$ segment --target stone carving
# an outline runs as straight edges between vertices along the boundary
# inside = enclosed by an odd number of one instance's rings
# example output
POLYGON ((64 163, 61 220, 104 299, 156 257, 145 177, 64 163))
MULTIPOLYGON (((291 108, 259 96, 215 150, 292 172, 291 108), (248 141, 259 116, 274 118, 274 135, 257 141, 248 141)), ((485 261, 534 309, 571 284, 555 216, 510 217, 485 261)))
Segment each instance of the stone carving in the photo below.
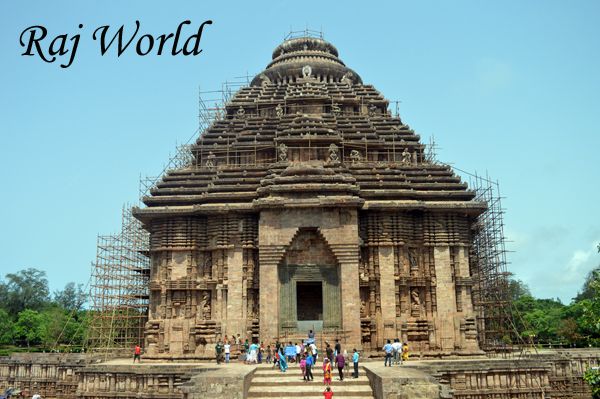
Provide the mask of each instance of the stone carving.
POLYGON ((420 306, 421 303, 420 300, 419 294, 417 290, 412 290, 411 293, 411 297, 412 305, 415 306, 420 306))
POLYGON ((406 164, 410 164, 411 162, 412 157, 407 148, 406 147, 402 153, 402 163, 406 164))
POLYGON ((360 152, 357 150, 352 150, 350 153, 350 158, 352 162, 353 163, 360 162, 362 158, 360 152))
POLYGON ((215 165, 215 160, 216 156, 214 155, 212 151, 210 151, 207 157, 207 159, 205 165, 205 166, 209 168, 213 168, 215 165))
POLYGON ((240 106, 237 111, 237 113, 238 117, 242 118, 245 117, 245 109, 241 106, 240 106))
POLYGON ((305 65, 302 69, 303 78, 310 78, 312 73, 312 69, 309 65, 305 65))
POLYGON ((344 74, 340 81, 341 83, 350 84, 352 83, 353 77, 354 76, 352 72, 348 72, 344 74))
POLYGON ((201 305, 200 307, 202 312, 203 318, 203 319, 208 320, 212 319, 211 318, 211 300, 210 293, 205 291, 202 295, 201 305))
POLYGON ((330 162, 334 163, 339 161, 339 150, 337 145, 333 143, 329 145, 329 162, 330 162))
POLYGON ((332 112, 335 116, 339 116, 341 113, 341 109, 338 104, 334 103, 332 105, 332 112))
POLYGON ((367 317, 366 307, 366 303, 365 300, 361 300, 360 309, 360 313, 361 317, 367 317))
POLYGON ((369 116, 373 116, 376 115, 376 111, 378 110, 377 106, 376 106, 373 104, 371 104, 368 109, 368 114, 369 116))
POLYGON ((280 118, 282 117, 284 113, 283 108, 281 105, 282 104, 278 104, 275 109, 276 113, 276 116, 280 118))
POLYGON ((411 316, 414 317, 420 317, 421 309, 421 302, 420 298, 419 293, 415 288, 411 292, 411 316))
POLYGON ((417 164, 417 156, 418 156, 416 151, 412 154, 412 158, 413 164, 417 164))
POLYGON ((282 162, 287 162, 288 158, 288 147, 283 143, 282 143, 278 146, 279 160, 282 162))

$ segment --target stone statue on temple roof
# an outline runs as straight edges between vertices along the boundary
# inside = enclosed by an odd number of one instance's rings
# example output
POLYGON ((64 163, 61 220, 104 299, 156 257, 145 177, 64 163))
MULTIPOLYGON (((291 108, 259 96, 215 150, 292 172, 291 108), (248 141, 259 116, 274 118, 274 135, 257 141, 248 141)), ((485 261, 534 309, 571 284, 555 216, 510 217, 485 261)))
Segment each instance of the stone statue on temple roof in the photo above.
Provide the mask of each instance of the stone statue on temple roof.
POLYGON ((287 162, 288 158, 288 147, 283 143, 281 143, 278 147, 279 160, 282 162, 287 162))
POLYGON ((329 157, 328 161, 334 163, 339 161, 339 149, 337 145, 333 143, 331 143, 329 147, 329 157))

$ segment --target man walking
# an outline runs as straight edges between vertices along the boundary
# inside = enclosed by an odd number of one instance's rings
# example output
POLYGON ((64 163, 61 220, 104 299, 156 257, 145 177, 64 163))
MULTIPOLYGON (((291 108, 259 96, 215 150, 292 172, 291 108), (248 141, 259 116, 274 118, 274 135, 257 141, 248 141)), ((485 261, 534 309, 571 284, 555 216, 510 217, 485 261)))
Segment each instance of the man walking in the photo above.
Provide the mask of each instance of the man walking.
POLYGON ((383 349, 385 353, 384 367, 389 365, 390 368, 391 366, 391 360, 392 356, 393 348, 389 339, 388 339, 386 344, 384 345, 383 349))
POLYGON ((312 368, 314 364, 315 360, 310 352, 309 351, 306 358, 306 362, 304 378, 305 381, 312 381, 313 379, 312 368))
POLYGON ((339 374, 339 378, 341 382, 342 381, 344 380, 344 375, 343 370, 345 366, 345 360, 344 355, 340 352, 338 352, 335 358, 335 362, 337 366, 339 374))

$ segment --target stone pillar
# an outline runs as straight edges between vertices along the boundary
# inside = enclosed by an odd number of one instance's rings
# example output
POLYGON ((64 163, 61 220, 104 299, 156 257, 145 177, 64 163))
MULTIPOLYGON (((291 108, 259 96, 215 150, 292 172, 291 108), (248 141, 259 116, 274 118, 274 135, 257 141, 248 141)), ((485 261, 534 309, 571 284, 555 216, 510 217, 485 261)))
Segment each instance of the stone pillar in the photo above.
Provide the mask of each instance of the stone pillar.
POLYGON ((223 332, 227 336, 240 334, 244 336, 246 331, 245 320, 244 303, 243 298, 244 294, 243 289, 243 249, 240 247, 235 247, 228 250, 227 264, 228 270, 226 318, 226 326, 223 332))
POLYGON ((436 286, 437 314, 435 318, 436 335, 438 344, 442 351, 453 351, 456 339, 455 332, 456 302, 456 295, 450 262, 450 248, 446 245, 434 246, 434 259, 436 279, 437 283, 436 286))
POLYGON ((378 336, 384 341, 377 344, 382 345, 386 339, 393 339, 397 335, 396 328, 396 303, 395 288, 394 265, 394 249, 392 245, 381 245, 378 249, 378 255, 380 275, 379 283, 380 287, 381 310, 382 316, 383 328, 378 336))
MULTIPOLYGON (((468 251, 468 246, 463 246, 458 248, 456 261, 457 269, 457 275, 464 278, 470 278, 469 264, 468 251)), ((460 291, 461 295, 462 303, 463 314, 467 317, 473 317, 473 307, 471 295, 466 286, 462 286, 460 291)))

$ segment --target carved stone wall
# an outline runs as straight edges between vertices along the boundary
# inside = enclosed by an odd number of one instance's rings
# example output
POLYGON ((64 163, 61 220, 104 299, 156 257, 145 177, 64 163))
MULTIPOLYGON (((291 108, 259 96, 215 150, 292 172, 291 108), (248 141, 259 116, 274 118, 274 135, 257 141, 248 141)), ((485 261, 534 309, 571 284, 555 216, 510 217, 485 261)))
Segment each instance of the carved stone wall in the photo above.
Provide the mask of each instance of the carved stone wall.
POLYGON ((361 329, 362 342, 368 348, 378 350, 387 339, 399 338, 410 343, 412 350, 427 355, 448 354, 452 353, 465 354, 478 352, 477 335, 471 290, 472 281, 468 260, 468 251, 470 240, 470 217, 451 213, 413 212, 383 212, 369 211, 359 213, 359 230, 362 243, 360 255, 361 329))
POLYGON ((154 220, 149 227, 151 235, 151 252, 150 301, 149 320, 146 326, 146 358, 212 357, 214 342, 225 335, 251 336, 257 333, 255 326, 258 318, 257 216, 249 214, 224 213, 209 216, 185 217, 154 220))

